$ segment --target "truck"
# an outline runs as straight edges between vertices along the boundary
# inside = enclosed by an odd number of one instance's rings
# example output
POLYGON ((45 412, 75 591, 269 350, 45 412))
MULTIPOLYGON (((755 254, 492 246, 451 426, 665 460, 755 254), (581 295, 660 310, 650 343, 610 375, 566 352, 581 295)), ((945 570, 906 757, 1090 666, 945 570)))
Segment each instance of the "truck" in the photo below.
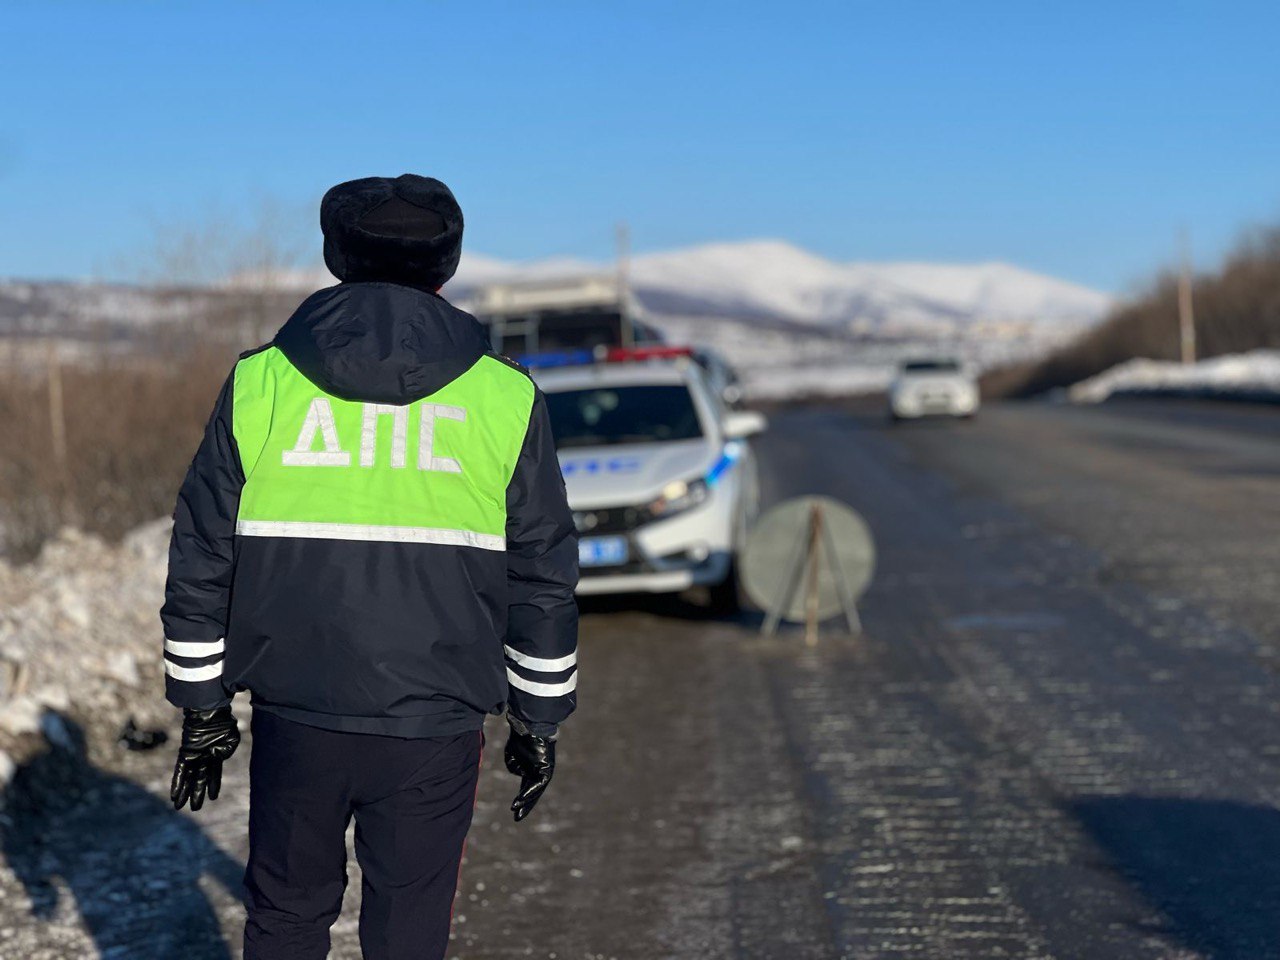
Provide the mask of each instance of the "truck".
POLYGON ((463 305, 488 329, 494 350, 516 360, 563 351, 616 347, 627 348, 662 342, 661 333, 647 321, 642 306, 625 286, 614 276, 588 276, 575 278, 496 283, 478 287, 463 305))

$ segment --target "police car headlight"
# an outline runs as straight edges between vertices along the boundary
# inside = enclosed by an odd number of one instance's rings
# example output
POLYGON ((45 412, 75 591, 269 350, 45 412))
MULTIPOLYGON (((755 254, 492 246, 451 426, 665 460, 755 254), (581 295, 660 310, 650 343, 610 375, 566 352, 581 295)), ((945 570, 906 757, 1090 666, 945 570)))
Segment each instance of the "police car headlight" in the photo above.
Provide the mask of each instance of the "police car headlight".
POLYGON ((647 505, 647 512, 655 519, 667 517, 695 507, 706 501, 710 495, 710 489, 705 479, 699 478, 687 481, 681 480, 671 482, 664 488, 660 497, 647 505))

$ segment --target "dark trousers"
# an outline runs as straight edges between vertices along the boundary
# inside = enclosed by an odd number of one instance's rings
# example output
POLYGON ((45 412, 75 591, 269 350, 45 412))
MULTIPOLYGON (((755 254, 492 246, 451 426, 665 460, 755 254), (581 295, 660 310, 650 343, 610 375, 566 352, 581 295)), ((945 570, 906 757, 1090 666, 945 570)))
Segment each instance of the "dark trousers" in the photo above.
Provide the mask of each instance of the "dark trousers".
POLYGON ((258 709, 252 719, 250 851, 246 874, 245 960, 321 960, 329 954, 331 925, 339 915, 346 882, 346 828, 355 816, 355 852, 363 874, 360 938, 364 960, 437 960, 445 956, 464 840, 471 822, 483 739, 479 731, 444 738, 406 739, 329 731, 297 723, 258 709))

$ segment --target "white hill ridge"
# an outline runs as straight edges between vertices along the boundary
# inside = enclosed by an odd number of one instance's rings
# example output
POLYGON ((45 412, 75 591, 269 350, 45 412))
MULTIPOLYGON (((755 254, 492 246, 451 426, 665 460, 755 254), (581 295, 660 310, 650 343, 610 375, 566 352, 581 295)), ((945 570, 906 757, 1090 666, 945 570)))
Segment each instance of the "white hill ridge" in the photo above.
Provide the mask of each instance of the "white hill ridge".
MULTIPOLYGON (((764 240, 717 243, 635 256, 630 264, 631 285, 656 313, 778 319, 796 323, 841 327, 855 332, 950 331, 971 327, 1044 327, 1078 329, 1097 320, 1110 306, 1110 298, 1101 292, 1000 262, 945 264, 918 262, 834 262, 780 240, 764 240)), ((612 264, 565 257, 526 261, 511 261, 465 252, 458 273, 446 291, 456 295, 480 284, 548 279, 612 271, 612 264)), ((316 288, 334 283, 326 270, 277 273, 271 280, 281 287, 316 288)))
MULTIPOLYGON (((730 242, 636 256, 629 267, 634 288, 663 312, 675 304, 696 313, 767 316, 803 323, 877 327, 896 324, 952 327, 976 322, 1081 325, 1093 322, 1110 307, 1110 297, 1097 291, 1000 262, 969 264, 937 264, 918 262, 833 262, 780 240, 730 242)), ((496 281, 544 278, 612 269, 610 265, 577 260, 510 262, 482 256, 464 256, 454 288, 496 281)))

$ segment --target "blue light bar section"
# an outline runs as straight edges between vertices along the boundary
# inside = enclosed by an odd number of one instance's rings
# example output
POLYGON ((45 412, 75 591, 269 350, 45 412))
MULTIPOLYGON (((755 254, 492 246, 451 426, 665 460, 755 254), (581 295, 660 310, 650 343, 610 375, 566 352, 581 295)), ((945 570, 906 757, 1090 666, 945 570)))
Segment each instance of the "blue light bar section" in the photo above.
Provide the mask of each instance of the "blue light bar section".
POLYGON ((542 369, 558 367, 586 365, 593 363, 595 359, 592 351, 588 349, 538 353, 515 356, 516 361, 531 369, 542 369))
POLYGON ((720 477, 742 456, 742 446, 740 441, 735 440, 727 443, 721 456, 713 465, 705 477, 705 481, 709 487, 714 486, 720 477))

